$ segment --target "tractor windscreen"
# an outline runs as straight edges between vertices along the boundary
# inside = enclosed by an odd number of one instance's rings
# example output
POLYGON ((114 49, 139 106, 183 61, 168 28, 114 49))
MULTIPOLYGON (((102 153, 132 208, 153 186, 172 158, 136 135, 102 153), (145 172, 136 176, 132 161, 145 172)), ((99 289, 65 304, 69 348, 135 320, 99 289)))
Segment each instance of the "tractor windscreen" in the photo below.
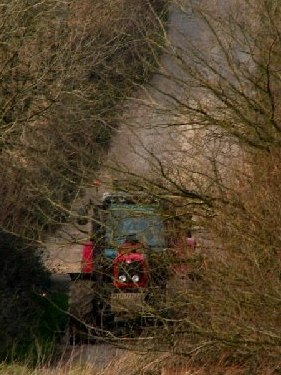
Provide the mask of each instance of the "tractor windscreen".
POLYGON ((136 235, 137 240, 150 248, 157 249, 161 249, 165 248, 164 226, 160 216, 155 215, 152 211, 144 211, 140 212, 130 206, 130 208, 126 210, 122 209, 114 209, 108 219, 107 231, 107 240, 114 243, 116 245, 120 245, 125 240, 128 235, 136 235))

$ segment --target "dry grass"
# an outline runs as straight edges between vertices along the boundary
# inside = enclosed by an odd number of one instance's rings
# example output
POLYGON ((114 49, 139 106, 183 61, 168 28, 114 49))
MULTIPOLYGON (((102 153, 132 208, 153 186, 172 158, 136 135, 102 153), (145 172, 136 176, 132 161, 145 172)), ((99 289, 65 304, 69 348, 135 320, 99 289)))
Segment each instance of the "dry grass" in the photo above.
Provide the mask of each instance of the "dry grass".
POLYGON ((127 352, 117 359, 110 362, 101 369, 97 368, 94 361, 90 364, 79 364, 69 361, 67 365, 62 363, 55 366, 39 366, 33 370, 28 365, 20 364, 7 365, 3 363, 0 366, 0 375, 274 375, 280 373, 273 370, 275 369, 265 368, 254 372, 246 366, 234 365, 226 365, 223 359, 216 364, 208 364, 196 366, 188 360, 184 360, 168 353, 160 354, 149 354, 143 355, 132 352, 127 352))

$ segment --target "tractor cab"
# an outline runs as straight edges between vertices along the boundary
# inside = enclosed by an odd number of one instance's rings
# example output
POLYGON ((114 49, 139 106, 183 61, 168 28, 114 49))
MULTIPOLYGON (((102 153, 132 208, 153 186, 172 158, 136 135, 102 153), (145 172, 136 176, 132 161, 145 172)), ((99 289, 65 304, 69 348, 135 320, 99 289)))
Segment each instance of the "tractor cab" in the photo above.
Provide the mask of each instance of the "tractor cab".
POLYGON ((116 193, 112 194, 105 194, 100 205, 96 205, 93 209, 92 232, 89 241, 83 245, 82 252, 82 266, 81 273, 83 277, 90 277, 94 279, 101 279, 101 275, 104 282, 112 282, 117 287, 126 287, 144 286, 148 281, 148 265, 155 264, 155 258, 163 259, 163 253, 167 247, 165 237, 165 231, 162 218, 157 212, 157 206, 138 203, 132 196, 124 193, 116 193), (131 272, 126 275, 120 271, 121 263, 125 267, 130 267, 138 263, 142 271, 130 276, 131 272), (131 276, 138 276, 139 280, 134 282, 131 276))

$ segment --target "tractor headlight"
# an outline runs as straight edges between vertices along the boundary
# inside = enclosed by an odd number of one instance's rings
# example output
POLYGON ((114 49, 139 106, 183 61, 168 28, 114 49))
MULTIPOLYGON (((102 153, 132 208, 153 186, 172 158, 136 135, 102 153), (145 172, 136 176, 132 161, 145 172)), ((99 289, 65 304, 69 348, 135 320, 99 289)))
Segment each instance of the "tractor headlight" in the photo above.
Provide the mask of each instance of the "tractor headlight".
POLYGON ((132 281, 135 283, 138 283, 140 279, 141 278, 137 275, 133 275, 132 277, 132 281))
POLYGON ((127 279, 126 275, 120 275, 118 278, 118 280, 124 283, 124 281, 125 283, 127 279))

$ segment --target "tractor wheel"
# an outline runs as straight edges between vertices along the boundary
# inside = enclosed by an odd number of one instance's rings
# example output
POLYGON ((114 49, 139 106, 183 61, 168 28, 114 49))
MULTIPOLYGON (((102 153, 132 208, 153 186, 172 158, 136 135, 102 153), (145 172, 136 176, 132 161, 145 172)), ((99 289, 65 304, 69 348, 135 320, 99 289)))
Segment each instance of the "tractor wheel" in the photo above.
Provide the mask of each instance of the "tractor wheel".
POLYGON ((89 341, 91 337, 91 333, 94 322, 93 310, 94 288, 94 282, 90 280, 82 280, 77 279, 77 280, 71 282, 69 290, 69 304, 68 311, 69 317, 67 331, 67 340, 73 344, 77 344, 85 341, 89 341))
POLYGON ((79 320, 83 320, 84 317, 88 315, 92 312, 93 301, 94 289, 93 291, 94 282, 90 280, 81 280, 78 279, 71 282, 69 290, 69 305, 68 312, 79 320))

